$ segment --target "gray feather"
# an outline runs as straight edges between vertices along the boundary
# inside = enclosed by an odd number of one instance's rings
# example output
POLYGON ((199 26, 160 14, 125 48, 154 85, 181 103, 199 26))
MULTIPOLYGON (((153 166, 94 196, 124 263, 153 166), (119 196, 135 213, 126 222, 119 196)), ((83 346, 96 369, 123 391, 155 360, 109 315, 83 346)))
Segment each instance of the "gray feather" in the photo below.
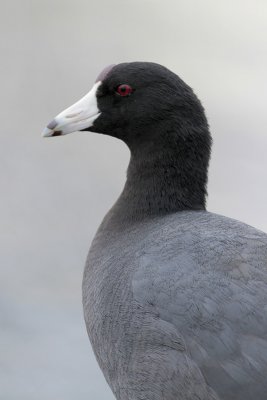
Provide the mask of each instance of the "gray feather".
POLYGON ((250 400, 255 398, 262 400, 267 398, 267 298, 267 235, 238 221, 203 211, 186 211, 155 218, 120 229, 115 229, 111 213, 104 221, 98 232, 89 255, 83 283, 85 315, 89 336, 95 349, 97 358, 109 383, 118 399, 150 399, 187 400, 191 399, 250 400))

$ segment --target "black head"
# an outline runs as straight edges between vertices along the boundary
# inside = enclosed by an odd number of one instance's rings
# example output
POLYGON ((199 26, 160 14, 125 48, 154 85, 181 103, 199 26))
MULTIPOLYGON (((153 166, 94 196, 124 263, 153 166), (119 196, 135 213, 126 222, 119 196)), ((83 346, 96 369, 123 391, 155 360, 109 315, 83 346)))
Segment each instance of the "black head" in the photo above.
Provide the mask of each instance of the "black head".
POLYGON ((180 141, 189 140, 198 140, 197 136, 204 132, 208 143, 210 139, 208 132, 207 122, 202 105, 190 87, 183 82, 178 76, 161 65, 147 62, 133 62, 116 65, 107 71, 96 93, 98 107, 100 115, 94 122, 93 126, 84 129, 113 136, 122 140, 133 150, 137 151, 142 146, 164 146, 170 143, 178 145, 180 141))
MULTIPOLYGON (((79 130, 96 132, 112 136, 123 140, 131 150, 131 160, 127 176, 137 176, 140 182, 140 176, 159 176, 156 190, 166 193, 168 186, 172 188, 173 193, 168 195, 172 205, 165 208, 172 209, 189 208, 200 209, 205 207, 207 171, 210 155, 211 139, 203 107, 191 88, 187 85, 175 74, 159 64, 147 62, 134 62, 108 66, 99 76, 91 91, 79 101, 69 108, 58 115, 45 129, 44 136, 50 136, 61 135, 79 130)), ((152 178, 148 179, 146 184, 143 178, 143 186, 151 186, 152 178)), ((145 197, 141 193, 140 198, 145 197)))

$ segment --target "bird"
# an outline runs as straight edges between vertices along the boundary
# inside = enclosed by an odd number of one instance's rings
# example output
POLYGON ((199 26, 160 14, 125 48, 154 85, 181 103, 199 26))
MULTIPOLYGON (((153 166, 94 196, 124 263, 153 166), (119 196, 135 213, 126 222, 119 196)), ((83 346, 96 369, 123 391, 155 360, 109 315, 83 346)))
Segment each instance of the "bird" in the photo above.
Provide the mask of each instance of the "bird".
POLYGON ((176 74, 160 64, 140 61, 108 65, 98 76, 91 90, 80 100, 62 112, 47 125, 43 132, 44 137, 60 136, 77 131, 85 131, 108 135, 123 141, 130 150, 130 158, 125 185, 117 200, 105 216, 91 244, 85 267, 82 284, 84 316, 88 334, 94 353, 105 378, 117 400, 267 400, 267 234, 240 221, 210 212, 206 208, 208 171, 212 142, 209 126, 202 104, 192 89, 176 74))

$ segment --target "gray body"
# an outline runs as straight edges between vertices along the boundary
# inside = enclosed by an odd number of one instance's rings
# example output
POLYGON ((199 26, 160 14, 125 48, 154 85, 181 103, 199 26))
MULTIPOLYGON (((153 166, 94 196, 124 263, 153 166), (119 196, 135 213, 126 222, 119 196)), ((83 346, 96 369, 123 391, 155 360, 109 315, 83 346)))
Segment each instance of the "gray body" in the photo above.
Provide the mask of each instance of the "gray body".
POLYGON ((181 211, 164 216, 151 217, 141 221, 122 223, 119 208, 115 206, 106 216, 97 233, 90 250, 85 270, 83 285, 84 312, 88 333, 99 364, 117 399, 122 400, 209 400, 213 399, 228 400, 267 400, 267 234, 238 221, 204 211, 181 211))

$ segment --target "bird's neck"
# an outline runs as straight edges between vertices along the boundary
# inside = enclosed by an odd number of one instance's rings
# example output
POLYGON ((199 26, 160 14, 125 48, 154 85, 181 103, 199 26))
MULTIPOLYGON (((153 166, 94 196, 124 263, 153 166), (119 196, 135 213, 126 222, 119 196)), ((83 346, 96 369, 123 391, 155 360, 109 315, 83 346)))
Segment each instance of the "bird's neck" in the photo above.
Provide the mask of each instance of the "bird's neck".
POLYGON ((124 219, 139 220, 151 216, 162 215, 184 210, 205 210, 206 185, 207 177, 207 166, 208 160, 203 160, 191 153, 184 153, 184 149, 178 151, 173 148, 165 149, 156 150, 152 149, 145 154, 139 153, 132 153, 127 173, 127 180, 122 193, 115 206, 121 216, 118 217, 124 219))

